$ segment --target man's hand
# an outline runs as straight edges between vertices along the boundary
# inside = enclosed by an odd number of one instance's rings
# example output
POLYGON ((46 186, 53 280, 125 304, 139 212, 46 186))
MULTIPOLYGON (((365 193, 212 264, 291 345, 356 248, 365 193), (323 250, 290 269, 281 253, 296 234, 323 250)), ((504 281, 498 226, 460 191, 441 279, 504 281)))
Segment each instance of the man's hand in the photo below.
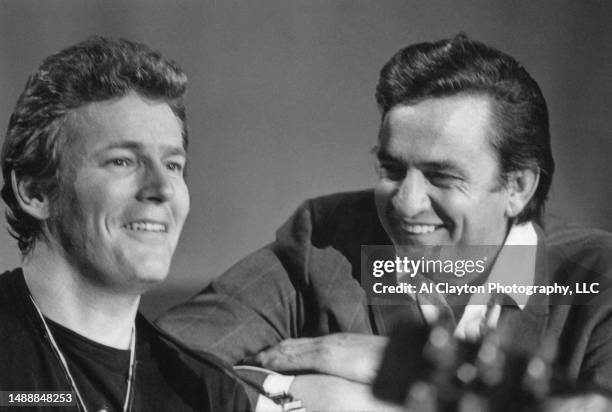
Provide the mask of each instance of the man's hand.
POLYGON ((283 372, 305 371, 333 375, 365 384, 370 384, 376 376, 388 338, 374 335, 343 333, 339 333, 321 337, 311 338, 288 339, 269 349, 260 352, 253 360, 266 368, 283 372))

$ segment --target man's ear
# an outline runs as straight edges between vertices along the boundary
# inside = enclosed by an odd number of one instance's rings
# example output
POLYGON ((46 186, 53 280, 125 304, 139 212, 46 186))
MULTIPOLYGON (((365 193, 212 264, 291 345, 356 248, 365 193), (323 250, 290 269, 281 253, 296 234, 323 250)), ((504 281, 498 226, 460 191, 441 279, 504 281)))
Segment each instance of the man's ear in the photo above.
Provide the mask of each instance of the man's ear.
POLYGON ((11 173, 11 185, 17 201, 22 210, 38 220, 44 220, 48 218, 50 214, 50 206, 49 197, 45 194, 41 192, 31 177, 17 177, 14 170, 11 173))
POLYGON ((533 196, 538 186, 539 178, 539 169, 522 169, 524 170, 510 172, 506 178, 506 189, 508 193, 508 202, 506 208, 506 216, 509 218, 513 218, 519 215, 533 196))

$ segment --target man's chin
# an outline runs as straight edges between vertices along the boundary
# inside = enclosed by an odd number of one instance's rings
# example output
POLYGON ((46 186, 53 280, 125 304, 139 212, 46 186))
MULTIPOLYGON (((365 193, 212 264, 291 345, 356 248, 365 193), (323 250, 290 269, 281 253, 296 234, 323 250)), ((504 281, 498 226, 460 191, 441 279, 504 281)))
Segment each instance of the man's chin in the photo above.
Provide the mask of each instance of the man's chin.
POLYGON ((169 264, 163 261, 150 259, 143 261, 139 266, 133 266, 128 281, 130 283, 134 286, 135 290, 140 290, 144 292, 153 287, 165 281, 169 272, 169 264))

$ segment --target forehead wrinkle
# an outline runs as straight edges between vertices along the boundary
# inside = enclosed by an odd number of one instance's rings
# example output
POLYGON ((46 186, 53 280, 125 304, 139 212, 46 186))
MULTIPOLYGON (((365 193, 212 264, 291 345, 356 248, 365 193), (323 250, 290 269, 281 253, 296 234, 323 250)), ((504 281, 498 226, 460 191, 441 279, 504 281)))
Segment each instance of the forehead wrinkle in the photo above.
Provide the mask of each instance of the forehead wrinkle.
MULTIPOLYGON (((160 151, 175 152, 174 154, 182 154, 186 156, 184 123, 176 115, 165 101, 148 99, 136 93, 128 93, 127 95, 101 101, 90 102, 80 107, 70 110, 68 114, 72 137, 76 140, 80 137, 79 134, 88 133, 90 138, 92 135, 104 140, 110 137, 108 144, 96 151, 97 152, 113 146, 113 135, 115 135, 117 147, 139 150, 146 146, 137 139, 131 140, 125 133, 123 128, 118 126, 116 121, 117 115, 137 128, 143 122, 137 111, 133 113, 113 106, 118 102, 126 98, 136 97, 149 107, 161 106, 162 110, 167 109, 168 113, 176 123, 177 129, 180 135, 180 142, 176 144, 163 144, 159 146, 169 146, 170 150, 165 148, 160 151)), ((87 151, 81 146, 81 155, 87 151)), ((143 131, 150 130, 145 127, 143 131)))
POLYGON ((458 95, 427 99, 413 104, 401 104, 390 109, 383 118, 380 126, 378 135, 379 145, 376 154, 379 160, 397 160, 410 161, 411 152, 409 145, 411 140, 425 142, 420 148, 430 149, 416 155, 426 155, 421 164, 437 168, 460 169, 470 168, 470 164, 464 159, 457 156, 448 158, 445 152, 454 153, 455 146, 460 149, 468 148, 467 157, 470 151, 487 151, 495 160, 499 161, 493 142, 496 132, 494 110, 495 101, 489 96, 484 94, 458 94, 458 95), (399 110, 409 115, 419 106, 430 112, 429 119, 439 119, 433 122, 421 117, 413 118, 408 124, 402 115, 391 116, 399 110), (461 145, 461 136, 473 134, 474 128, 483 131, 484 137, 478 145, 469 147, 461 145), (450 116, 444 107, 449 104, 455 105, 458 109, 451 111, 450 116), (476 120, 468 125, 462 120, 466 115, 476 120), (454 136, 452 140, 445 139, 444 145, 439 139, 444 136, 454 136), (409 140, 401 139, 402 135, 409 136, 409 140), (463 102, 468 103, 456 106, 456 102, 463 102), (431 161, 427 160, 428 155, 432 157, 431 161), (439 154, 440 160, 436 158, 439 154), (444 114, 439 113, 444 110, 444 114))

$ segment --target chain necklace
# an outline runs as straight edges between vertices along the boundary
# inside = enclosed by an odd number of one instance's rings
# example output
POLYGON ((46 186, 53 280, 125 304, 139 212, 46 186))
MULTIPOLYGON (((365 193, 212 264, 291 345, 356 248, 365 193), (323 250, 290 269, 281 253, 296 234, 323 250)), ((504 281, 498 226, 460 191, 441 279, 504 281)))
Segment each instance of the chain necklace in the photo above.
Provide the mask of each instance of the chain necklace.
MULTIPOLYGON (((57 344, 51 331, 42 313, 30 293, 30 298, 35 308, 44 327, 50 344, 63 369, 64 373, 74 392, 78 401, 78 408, 84 412, 88 412, 86 405, 81 394, 78 389, 76 382, 69 369, 68 364, 62 352, 57 344)), ((135 359, 135 343, 136 339, 135 332, 135 326, 132 326, 130 345, 130 361, 127 382, 126 394, 123 406, 123 412, 127 412, 131 410, 132 398, 132 393, 135 380, 135 368, 136 364, 135 359)))

